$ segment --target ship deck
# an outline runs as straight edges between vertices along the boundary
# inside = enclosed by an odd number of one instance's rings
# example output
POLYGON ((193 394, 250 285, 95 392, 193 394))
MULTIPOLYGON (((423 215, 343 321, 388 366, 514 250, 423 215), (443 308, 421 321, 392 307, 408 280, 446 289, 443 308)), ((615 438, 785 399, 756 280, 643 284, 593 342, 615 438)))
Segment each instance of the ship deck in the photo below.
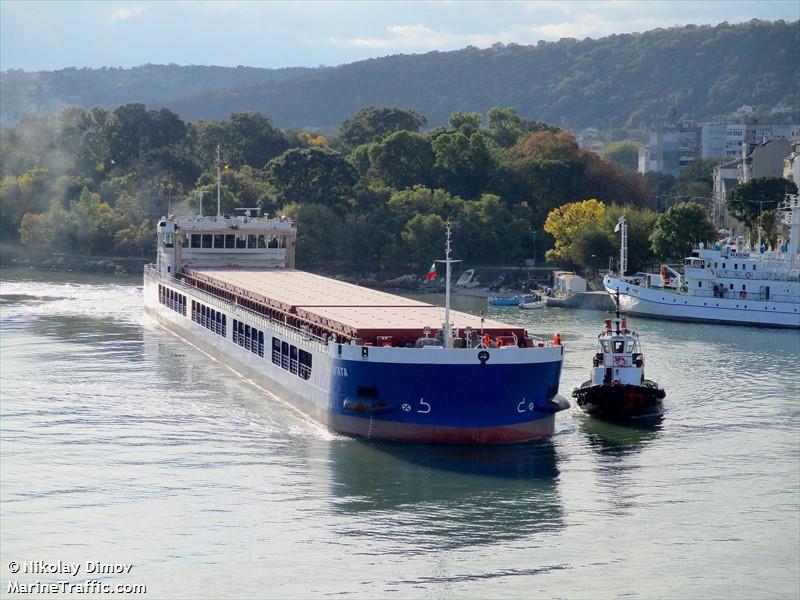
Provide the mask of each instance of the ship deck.
MULTIPOLYGON (((292 269, 186 268, 183 278, 192 285, 258 312, 292 325, 310 327, 315 333, 334 335, 340 342, 358 338, 366 343, 379 343, 378 336, 390 337, 393 345, 406 344, 422 337, 424 328, 429 327, 432 333, 437 332, 444 320, 444 309, 427 303, 292 269)), ((521 339, 525 336, 524 328, 458 311, 450 310, 450 317, 454 327, 462 331, 467 327, 487 333, 492 337, 514 335, 521 339)))

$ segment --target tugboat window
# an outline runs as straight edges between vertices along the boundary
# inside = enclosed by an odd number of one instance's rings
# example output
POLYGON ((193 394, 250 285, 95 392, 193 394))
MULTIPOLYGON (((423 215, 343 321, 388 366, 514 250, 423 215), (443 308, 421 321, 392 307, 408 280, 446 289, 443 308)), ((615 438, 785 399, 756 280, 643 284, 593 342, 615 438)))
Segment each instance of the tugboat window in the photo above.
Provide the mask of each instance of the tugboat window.
POLYGON ((622 353, 624 348, 624 342, 620 340, 618 341, 614 341, 613 344, 613 353, 622 353))
POLYGON ((609 351, 609 346, 608 341, 604 340, 602 341, 601 342, 601 346, 604 353, 608 353, 609 351))
POLYGON ((633 342, 634 341, 630 340, 626 342, 626 353, 632 353, 633 351, 633 342))

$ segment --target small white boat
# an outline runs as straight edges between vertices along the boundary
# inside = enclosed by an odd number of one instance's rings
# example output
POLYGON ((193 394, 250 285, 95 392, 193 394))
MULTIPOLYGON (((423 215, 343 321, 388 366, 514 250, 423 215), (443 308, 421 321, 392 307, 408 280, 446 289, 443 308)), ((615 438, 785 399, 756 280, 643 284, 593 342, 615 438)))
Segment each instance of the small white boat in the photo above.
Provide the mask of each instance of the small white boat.
POLYGON ((518 305, 520 309, 539 309, 544 307, 547 303, 546 298, 539 294, 531 293, 533 294, 525 296, 521 299, 518 305))

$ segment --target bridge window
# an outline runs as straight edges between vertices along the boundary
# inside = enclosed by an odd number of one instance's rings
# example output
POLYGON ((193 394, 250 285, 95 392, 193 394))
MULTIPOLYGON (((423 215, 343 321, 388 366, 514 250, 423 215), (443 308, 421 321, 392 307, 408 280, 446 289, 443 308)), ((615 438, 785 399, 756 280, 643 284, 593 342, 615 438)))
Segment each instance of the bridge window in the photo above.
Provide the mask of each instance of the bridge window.
POLYGON ((246 248, 247 244, 247 239, 245 235, 240 235, 236 237, 236 248, 238 249, 242 249, 246 248))
POLYGON ((200 248, 201 246, 201 235, 199 234, 191 234, 190 247, 193 248, 200 248))
POLYGON ((220 249, 224 248, 225 244, 224 243, 224 234, 215 234, 214 237, 214 248, 218 248, 220 249))
POLYGON ((278 338, 272 337, 272 360, 273 364, 280 366, 281 362, 281 342, 278 338))
POLYGON ((257 239, 255 235, 251 234, 247 236, 247 246, 249 249, 253 249, 257 247, 257 239))
POLYGON ((624 349, 624 342, 621 340, 616 340, 618 341, 613 341, 613 353, 622 353, 624 349))
POLYGON ((299 351, 299 366, 298 375, 302 378, 307 380, 310 379, 311 372, 312 368, 312 354, 301 349, 299 351))
POLYGON ((737 270, 738 270, 738 265, 739 267, 738 263, 734 263, 734 269, 737 270))
POLYGON ((286 370, 290 369, 289 368, 289 343, 281 341, 281 367, 286 370))
POLYGON ((265 237, 263 234, 259 235, 258 236, 258 248, 266 248, 266 242, 265 237))
POLYGON ((225 237, 225 248, 227 249, 234 248, 235 246, 235 236, 231 234, 226 234, 225 237))
POLYGON ((202 248, 212 248, 212 235, 210 234, 202 234, 202 248))

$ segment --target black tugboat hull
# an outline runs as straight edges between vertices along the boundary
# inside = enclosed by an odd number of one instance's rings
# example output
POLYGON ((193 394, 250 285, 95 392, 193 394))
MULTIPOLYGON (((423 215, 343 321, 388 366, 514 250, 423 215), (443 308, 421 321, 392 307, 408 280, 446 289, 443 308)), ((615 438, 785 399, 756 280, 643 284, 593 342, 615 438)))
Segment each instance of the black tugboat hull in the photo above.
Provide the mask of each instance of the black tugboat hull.
POLYGON ((617 383, 597 385, 591 385, 588 381, 574 390, 572 395, 576 400, 579 407, 589 415, 607 419, 621 419, 654 417, 662 414, 662 400, 665 396, 665 391, 659 387, 654 382, 646 381, 644 385, 621 384, 617 383))

